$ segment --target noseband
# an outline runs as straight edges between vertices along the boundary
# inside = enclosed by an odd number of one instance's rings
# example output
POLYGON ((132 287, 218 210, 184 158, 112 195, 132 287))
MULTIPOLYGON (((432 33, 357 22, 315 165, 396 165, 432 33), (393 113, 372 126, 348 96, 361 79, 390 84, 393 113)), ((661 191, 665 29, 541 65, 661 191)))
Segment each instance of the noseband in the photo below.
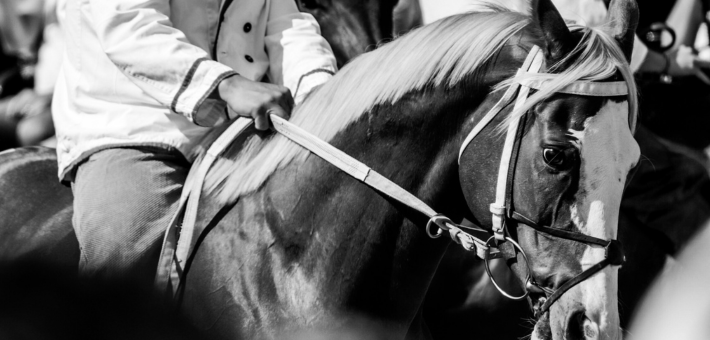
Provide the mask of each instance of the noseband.
MULTIPOLYGON (((512 299, 523 299, 531 293, 543 294, 546 296, 537 300, 533 308, 536 318, 545 313, 566 291, 610 265, 622 265, 625 259, 621 244, 616 240, 606 240, 575 232, 543 226, 515 210, 512 202, 515 167, 524 127, 521 121, 525 115, 512 120, 509 124, 502 155, 497 181, 495 202, 490 205, 493 235, 486 243, 488 250, 484 259, 487 272, 495 287, 505 296, 512 299), (532 270, 529 267, 525 285, 526 292, 521 296, 512 296, 501 289, 491 274, 488 262, 491 259, 503 257, 501 252, 495 249, 501 242, 510 242, 523 257, 527 263, 527 256, 521 247, 509 235, 507 228, 509 222, 521 223, 530 227, 539 232, 555 237, 570 240, 591 246, 605 247, 605 258, 568 281, 555 290, 543 287, 537 284, 531 274, 532 270)), ((474 128, 463 142, 459 154, 459 161, 464 151, 476 136, 513 100, 513 96, 517 93, 514 109, 515 112, 524 105, 531 89, 539 90, 546 81, 524 81, 512 83, 502 97, 474 128)), ((564 87, 557 92, 577 95, 603 97, 628 95, 628 88, 626 82, 592 82, 578 81, 564 87)), ((533 46, 517 75, 536 73, 541 69, 544 58, 543 53, 539 47, 533 46)))

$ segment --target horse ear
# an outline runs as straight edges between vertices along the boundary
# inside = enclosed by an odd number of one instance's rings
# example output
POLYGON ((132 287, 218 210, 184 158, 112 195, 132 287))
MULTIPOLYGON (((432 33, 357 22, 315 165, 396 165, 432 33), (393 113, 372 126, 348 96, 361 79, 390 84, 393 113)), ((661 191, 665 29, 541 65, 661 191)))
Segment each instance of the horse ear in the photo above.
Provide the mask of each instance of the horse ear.
POLYGON ((635 32, 638 22, 639 13, 637 4, 635 0, 611 0, 608 10, 607 19, 607 32, 617 40, 627 59, 630 63, 635 36, 635 32))
POLYGON ((559 60, 574 48, 572 36, 563 18, 550 0, 532 0, 531 4, 533 21, 536 27, 540 29, 545 42, 544 50, 548 59, 559 60))

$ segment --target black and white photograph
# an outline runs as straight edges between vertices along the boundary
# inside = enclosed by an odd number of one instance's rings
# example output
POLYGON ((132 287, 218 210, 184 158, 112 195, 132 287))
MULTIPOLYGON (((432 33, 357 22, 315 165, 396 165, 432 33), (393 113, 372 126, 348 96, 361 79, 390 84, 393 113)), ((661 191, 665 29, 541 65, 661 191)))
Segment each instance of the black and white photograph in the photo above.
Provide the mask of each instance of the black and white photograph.
POLYGON ((0 340, 710 340, 710 0, 75 0, 0 0, 0 340))

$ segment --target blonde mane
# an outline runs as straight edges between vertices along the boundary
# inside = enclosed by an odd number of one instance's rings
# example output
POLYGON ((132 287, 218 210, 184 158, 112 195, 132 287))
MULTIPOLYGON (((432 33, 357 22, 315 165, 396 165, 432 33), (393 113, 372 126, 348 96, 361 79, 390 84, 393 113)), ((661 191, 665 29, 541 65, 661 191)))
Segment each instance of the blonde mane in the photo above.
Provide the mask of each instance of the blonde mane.
MULTIPOLYGON (((293 113, 290 121, 323 140, 328 141, 379 104, 388 104, 396 102, 409 92, 420 90, 427 86, 452 86, 480 69, 507 41, 514 34, 531 22, 528 16, 514 12, 492 12, 488 13, 476 13, 474 17, 469 13, 452 16, 413 31, 373 51, 355 58, 329 81, 311 94, 293 113)), ((236 156, 217 160, 205 182, 205 189, 212 194, 217 194, 220 202, 232 202, 237 198, 259 189, 274 172, 294 162, 303 162, 310 153, 277 133, 267 138, 250 138, 236 156)), ((197 153, 204 153, 204 146, 197 148, 197 153)), ((205 140, 213 140, 216 136, 208 136, 205 140)))

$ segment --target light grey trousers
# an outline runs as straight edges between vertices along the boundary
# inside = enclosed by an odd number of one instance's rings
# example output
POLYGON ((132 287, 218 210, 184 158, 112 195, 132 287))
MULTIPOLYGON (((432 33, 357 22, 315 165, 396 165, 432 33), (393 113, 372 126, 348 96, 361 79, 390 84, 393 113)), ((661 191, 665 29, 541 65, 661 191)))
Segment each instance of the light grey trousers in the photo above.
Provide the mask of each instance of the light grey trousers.
POLYGON ((150 287, 154 278, 164 233, 176 208, 190 165, 179 152, 154 147, 114 148, 94 153, 78 167, 73 185, 74 199, 74 213, 73 224, 81 249, 81 257, 79 267, 80 274, 105 279, 133 280, 150 287))

